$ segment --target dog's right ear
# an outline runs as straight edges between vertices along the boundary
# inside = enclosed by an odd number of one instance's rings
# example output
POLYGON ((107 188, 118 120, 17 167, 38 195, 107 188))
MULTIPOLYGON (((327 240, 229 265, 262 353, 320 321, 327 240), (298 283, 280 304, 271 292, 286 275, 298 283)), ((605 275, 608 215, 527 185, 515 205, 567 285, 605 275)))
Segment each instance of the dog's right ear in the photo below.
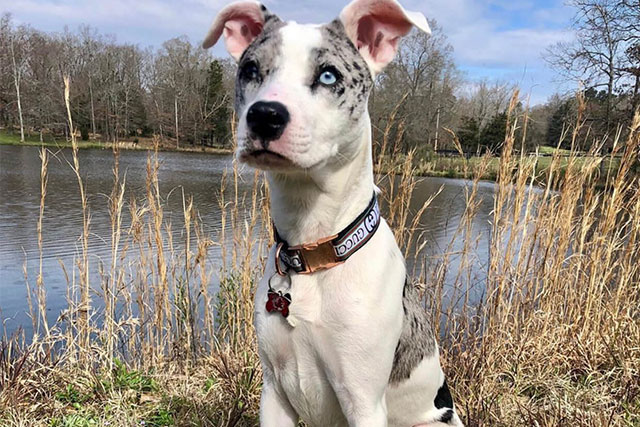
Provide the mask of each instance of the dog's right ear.
POLYGON ((241 1, 229 5, 222 9, 214 20, 202 44, 203 48, 207 49, 215 45, 223 34, 227 50, 234 59, 238 61, 246 49, 261 33, 264 27, 267 10, 262 4, 256 1, 241 1))
POLYGON ((421 13, 407 11, 395 0, 354 0, 344 8, 339 17, 342 22, 349 37, 369 65, 373 74, 379 73, 386 65, 392 61, 398 49, 400 38, 407 35, 414 26, 424 32, 430 34, 430 28, 427 20, 421 13))

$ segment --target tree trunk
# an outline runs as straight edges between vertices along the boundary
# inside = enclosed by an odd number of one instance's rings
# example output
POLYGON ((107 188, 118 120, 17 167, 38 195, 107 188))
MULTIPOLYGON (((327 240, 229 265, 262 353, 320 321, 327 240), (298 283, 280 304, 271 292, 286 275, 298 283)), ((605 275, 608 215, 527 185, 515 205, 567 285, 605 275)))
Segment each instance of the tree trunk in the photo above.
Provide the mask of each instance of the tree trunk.
POLYGON ((21 138, 20 142, 25 143, 24 127, 22 110, 20 88, 21 73, 18 69, 16 62, 14 46, 14 41, 12 37, 10 44, 10 48, 12 59, 13 69, 14 83, 16 92, 18 111, 20 128, 21 138))
POLYGON ((609 71, 607 87, 606 115, 606 129, 609 133, 611 123, 612 103, 612 99, 615 81, 615 65, 614 61, 613 56, 610 56, 609 61, 609 71))
POLYGON ((435 134, 434 151, 438 152, 439 138, 440 116, 441 112, 441 108, 440 104, 437 108, 436 125, 435 134))
POLYGON ((19 79, 16 79, 15 82, 17 98, 18 113, 19 117, 20 128, 21 138, 21 142, 24 143, 25 141, 25 136, 23 118, 21 101, 20 88, 19 79))
POLYGON ((633 99, 633 114, 635 114, 638 112, 638 108, 640 105, 640 70, 638 70, 638 74, 636 74, 635 79, 635 83, 633 99))
POLYGON ((124 138, 128 138, 130 134, 129 129, 129 89, 128 87, 125 91, 125 115, 124 134, 124 138))
POLYGON ((175 125, 176 143, 176 147, 178 150, 179 146, 179 133, 178 112, 178 99, 176 95, 174 98, 175 119, 175 125))
POLYGON ((89 82, 90 101, 91 109, 91 120, 93 139, 96 139, 96 133, 95 114, 94 101, 92 87, 92 81, 90 77, 89 82))
POLYGON ((156 99, 154 99, 154 103, 156 107, 156 112, 158 125, 158 129, 160 134, 160 138, 162 142, 164 140, 164 136, 162 123, 163 119, 161 111, 158 103, 156 99))

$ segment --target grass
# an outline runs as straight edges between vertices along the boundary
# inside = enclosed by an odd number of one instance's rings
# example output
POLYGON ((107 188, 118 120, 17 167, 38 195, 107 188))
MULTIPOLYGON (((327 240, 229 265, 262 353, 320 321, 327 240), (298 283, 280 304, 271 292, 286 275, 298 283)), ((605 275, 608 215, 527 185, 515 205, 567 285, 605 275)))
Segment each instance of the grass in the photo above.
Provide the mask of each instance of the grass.
MULTIPOLYGON (((21 135, 5 131, 0 131, 0 145, 27 146, 40 146, 52 148, 71 148, 73 144, 64 140, 57 140, 49 136, 45 137, 41 143, 39 136, 29 135, 25 135, 25 142, 20 142, 20 136, 21 135)), ((93 149, 104 148, 103 144, 95 142, 80 142, 78 147, 85 148, 91 148, 93 149)))
MULTIPOLYGON (((172 141, 158 141, 157 148, 153 138, 147 138, 141 137, 135 139, 139 142, 127 141, 121 141, 117 144, 119 149, 126 150, 148 151, 149 150, 168 151, 191 152, 214 154, 230 154, 231 150, 227 148, 217 147, 192 146, 184 145, 177 149, 172 141)), ((19 134, 0 129, 0 145, 19 146, 32 146, 51 148, 65 148, 69 149, 73 148, 73 143, 63 138, 56 138, 51 135, 45 135, 42 142, 39 135, 35 135, 25 134, 25 142, 21 142, 19 134)), ((110 142, 100 142, 94 140, 90 141, 76 141, 76 144, 79 149, 112 149, 114 144, 110 142)))
MULTIPOLYGON (((415 157, 411 160, 414 166, 413 173, 418 176, 425 176, 461 179, 473 179, 476 171, 480 170, 479 166, 484 165, 481 179, 487 181, 496 181, 499 173, 501 162, 501 157, 472 157, 468 159, 464 157, 441 157, 437 156, 423 158, 415 157)), ((536 174, 539 183, 544 184, 545 177, 550 170, 555 155, 557 157, 556 164, 560 169, 561 173, 565 173, 570 161, 571 156, 567 154, 567 150, 557 149, 550 147, 541 147, 540 152, 530 154, 522 158, 523 162, 535 159, 536 174)), ((381 165, 377 172, 382 174, 394 173, 401 168, 407 158, 406 154, 401 154, 388 158, 389 162, 381 165)), ((607 177, 607 171, 614 172, 619 166, 620 160, 614 157, 599 155, 597 157, 601 160, 600 165, 602 170, 601 177, 607 177)), ((582 165, 592 160, 588 154, 581 154, 575 153, 573 163, 582 165)))
MULTIPOLYGON (((516 129, 525 119, 511 114, 500 160, 487 157, 461 164, 461 171, 472 180, 465 191, 467 207, 449 244, 438 257, 425 257, 418 250, 414 278, 441 338, 442 362, 465 425, 520 426, 633 426, 640 425, 640 178, 637 172, 640 117, 636 118, 625 139, 616 138, 611 156, 556 153, 541 170, 539 160, 514 153, 516 129), (478 183, 492 171, 497 181, 490 233, 478 236, 474 229, 479 202, 478 183), (480 302, 472 296, 478 293, 475 273, 480 266, 487 274, 480 302), (476 252, 479 241, 487 241, 491 252, 488 265, 476 252), (453 251, 453 240, 461 236, 465 247, 453 251)), ((107 426, 171 425, 254 426, 257 422, 261 375, 253 327, 253 290, 272 242, 267 187, 258 172, 252 189, 241 192, 237 167, 227 172, 216 195, 222 212, 221 227, 210 236, 204 233, 196 208, 185 195, 182 243, 172 241, 172 225, 164 219, 163 195, 159 192, 157 151, 148 153, 146 194, 142 199, 124 200, 125 178, 119 169, 119 151, 114 150, 113 189, 108 202, 111 215, 111 257, 98 265, 82 249, 83 238, 91 231, 90 205, 78 206, 78 215, 84 215, 85 227, 78 231, 81 249, 75 265, 63 266, 68 275, 68 307, 53 325, 46 321, 46 295, 41 274, 27 276, 33 326, 37 333, 32 342, 25 342, 18 336, 0 343, 0 426, 107 426), (222 249, 222 260, 213 263, 208 252, 215 245, 222 249), (86 269, 98 269, 100 281, 86 282, 86 269), (214 274, 221 280, 219 293, 210 293, 214 274), (130 217, 131 227, 122 228, 123 216, 130 217)), ((385 215, 403 249, 425 245, 419 216, 429 210, 429 201, 416 212, 410 211, 409 202, 417 181, 415 153, 409 153, 388 172, 397 178, 380 177, 385 215)), ((375 166, 382 171, 398 153, 398 141, 390 141, 386 132, 376 146, 375 166)), ((47 149, 42 147, 42 216, 47 214, 47 172, 47 149)), ((83 192, 82 165, 74 163, 79 191, 83 192)))

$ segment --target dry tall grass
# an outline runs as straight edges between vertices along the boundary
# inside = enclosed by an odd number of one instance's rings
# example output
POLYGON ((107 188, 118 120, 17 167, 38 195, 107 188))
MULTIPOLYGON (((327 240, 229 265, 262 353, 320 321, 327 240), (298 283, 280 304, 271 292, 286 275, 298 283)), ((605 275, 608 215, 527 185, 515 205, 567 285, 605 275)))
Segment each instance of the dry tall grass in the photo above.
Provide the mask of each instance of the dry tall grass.
MULTIPOLYGON (((472 239, 479 201, 478 181, 486 172, 490 159, 466 164, 475 178, 466 189, 467 208, 452 239, 464 238, 464 249, 454 254, 449 246, 435 262, 423 263, 416 280, 424 291, 426 307, 440 331, 443 362, 462 417, 467 425, 530 425, 631 426, 640 424, 640 180, 636 169, 640 149, 639 116, 624 141, 617 137, 612 155, 621 157, 619 169, 605 177, 605 189, 599 183, 603 157, 594 155, 588 162, 574 154, 566 167, 558 154, 541 177, 536 170, 536 159, 514 155, 516 129, 527 119, 511 115, 500 162, 491 234, 472 239), (481 261, 475 251, 479 239, 489 239, 491 251, 484 296, 480 302, 473 298, 473 277, 481 261), (455 256, 458 260, 453 282, 447 279, 455 256), (533 187, 542 180, 541 190, 533 187)), ((46 298, 41 271, 29 292, 36 335, 32 343, 23 343, 18 336, 0 344, 0 426, 51 425, 185 425, 256 426, 261 377, 252 324, 252 296, 271 238, 267 188, 258 172, 251 192, 241 192, 237 166, 226 174, 218 194, 222 225, 216 236, 204 233, 196 208, 185 194, 183 242, 173 242, 170 223, 165 220, 159 184, 157 151, 148 156, 145 199, 124 201, 126 181, 119 168, 119 152, 114 152, 113 190, 109 200, 111 227, 111 254, 106 264, 91 264, 83 248, 90 231, 90 212, 84 196, 77 212, 84 217, 84 229, 79 231, 83 249, 75 266, 64 266, 68 279, 68 307, 55 324, 47 324, 45 316, 46 298), (212 262, 208 251, 216 244, 221 248, 221 261, 212 262), (100 283, 89 283, 88 269, 100 272, 100 283), (220 291, 212 293, 215 275, 220 279, 220 291), (125 214, 132 218, 130 227, 122 228, 125 214)), ((380 177, 386 214, 403 249, 420 257, 424 238, 418 218, 429 209, 429 201, 417 212, 411 212, 409 202, 416 184, 412 152, 401 165, 393 165, 388 157, 398 146, 387 129, 379 141, 376 162, 396 175, 380 177)), ((46 213, 47 151, 42 150, 41 220, 46 213)), ((84 188, 75 151, 73 163, 81 193, 84 188)))

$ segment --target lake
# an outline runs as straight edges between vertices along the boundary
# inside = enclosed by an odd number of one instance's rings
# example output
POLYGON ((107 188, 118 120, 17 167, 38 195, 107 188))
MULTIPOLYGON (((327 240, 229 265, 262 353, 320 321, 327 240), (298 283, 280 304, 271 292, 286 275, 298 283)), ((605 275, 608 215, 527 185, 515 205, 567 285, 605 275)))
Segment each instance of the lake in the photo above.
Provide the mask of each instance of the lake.
MULTIPOLYGON (((34 147, 0 146, 0 312, 7 334, 23 327, 28 337, 31 333, 31 321, 28 316, 27 293, 25 283, 25 269, 31 286, 35 283, 39 262, 37 227, 40 205, 40 168, 39 149, 34 147)), ((53 324, 66 305, 66 279, 61 263, 72 269, 74 258, 81 250, 79 238, 83 226, 78 185, 71 167, 71 150, 52 150, 48 171, 49 177, 43 225, 43 262, 44 282, 48 298, 48 321, 53 324)), ((202 220, 205 232, 216 235, 222 225, 217 196, 224 171, 232 167, 232 157, 206 154, 173 153, 158 153, 161 164, 159 172, 160 190, 165 202, 165 220, 172 223, 172 230, 179 235, 183 224, 182 195, 191 196, 202 220)), ((422 253, 428 258, 438 259, 446 249, 453 254, 449 264, 455 268, 456 262, 455 252, 463 246, 462 237, 452 240, 465 209, 465 189, 471 185, 470 181, 438 178, 420 178, 413 196, 411 207, 415 213, 429 197, 443 189, 420 219, 425 245, 422 253)), ((79 150, 80 169, 86 184, 91 216, 90 254, 92 263, 108 258, 110 251, 110 224, 106 200, 113 184, 113 153, 109 150, 79 150)), ((147 153, 140 151, 123 151, 120 155, 120 172, 126 173, 127 201, 134 195, 141 198, 145 191, 147 153)), ((473 226, 474 235, 488 236, 495 188, 492 183, 479 183, 478 194, 481 201, 473 226)), ((488 259, 488 238, 483 238, 473 250, 479 262, 476 268, 479 282, 484 276, 483 271, 488 259)), ((242 187, 250 189, 254 174, 247 168, 243 173, 242 187)), ((214 265, 220 256, 220 248, 213 247, 209 254, 214 265)), ((213 278, 211 287, 217 287, 217 278, 213 278)), ((176 244, 182 240, 175 237, 176 244)))

